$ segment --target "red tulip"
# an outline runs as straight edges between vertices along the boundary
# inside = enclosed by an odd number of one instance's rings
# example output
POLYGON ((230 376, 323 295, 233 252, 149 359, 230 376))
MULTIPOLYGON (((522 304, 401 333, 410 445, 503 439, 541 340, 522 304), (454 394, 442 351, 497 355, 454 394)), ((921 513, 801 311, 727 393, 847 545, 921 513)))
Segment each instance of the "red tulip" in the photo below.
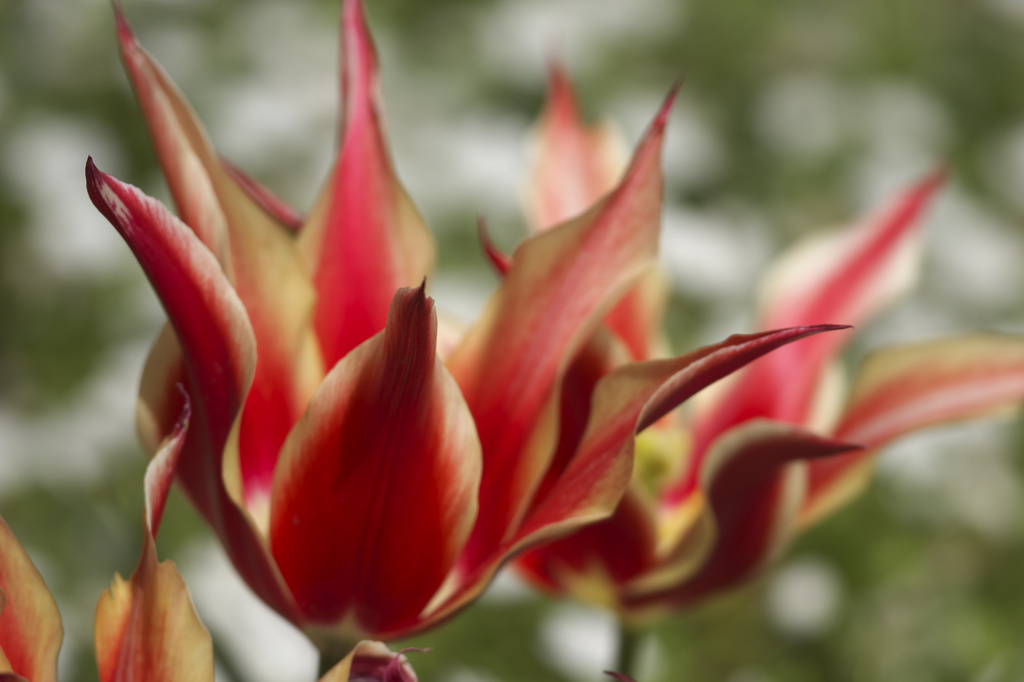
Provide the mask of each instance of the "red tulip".
POLYGON ((183 99, 118 18, 122 52, 182 219, 149 197, 87 165, 89 196, 129 244, 165 307, 171 323, 155 344, 144 373, 139 412, 141 438, 150 450, 170 429, 181 399, 174 385, 183 384, 193 403, 193 422, 183 446, 178 479, 254 592, 313 639, 327 659, 340 658, 358 638, 398 638, 437 624, 478 595, 503 561, 521 548, 610 515, 629 482, 635 433, 705 386, 774 348, 832 326, 804 327, 733 338, 678 358, 616 367, 623 350, 612 337, 596 331, 607 310, 655 262, 662 186, 660 149, 671 96, 643 138, 620 184, 590 211, 526 242, 503 265, 505 278, 481 318, 444 363, 437 353, 437 319, 423 282, 432 260, 431 239, 393 173, 380 123, 374 53, 357 0, 342 9, 344 117, 338 159, 324 194, 305 221, 216 155, 183 99), (579 383, 596 402, 585 414, 566 404, 580 397, 579 383))
MULTIPOLYGON (((172 563, 156 561, 154 535, 158 526, 188 419, 187 408, 179 425, 162 445, 147 471, 144 545, 139 565, 129 581, 116 577, 110 591, 102 596, 97 612, 95 638, 101 680, 105 682, 213 680, 213 659, 210 637, 198 619, 183 581, 172 563)), ((57 659, 63 632, 56 604, 30 560, 6 524, 0 519, 0 593, 5 603, 0 611, 0 680, 30 680, 34 682, 51 682, 56 679, 57 659)))
MULTIPOLYGON (((155 537, 188 427, 190 410, 187 403, 179 420, 150 463, 146 473, 143 547, 139 563, 129 581, 116 576, 110 588, 100 597, 95 618, 95 643, 100 682, 201 682, 215 679, 211 637, 198 619, 186 586, 173 563, 156 560, 155 537)), ((52 682, 56 680, 57 658, 63 633, 57 606, 31 561, 6 524, 0 518, 0 679, 4 682, 52 682)), ((416 682, 416 677, 404 656, 389 651, 383 643, 362 641, 319 682, 416 682)))
MULTIPOLYGON (((623 617, 634 619, 685 606, 743 580, 781 552, 799 530, 853 497, 865 484, 875 451, 900 435, 936 423, 1016 410, 1024 396, 1024 339, 977 335, 879 351, 864 363, 842 412, 833 369, 847 334, 827 334, 774 352, 734 377, 687 421, 673 414, 639 437, 633 482, 613 517, 527 554, 517 562, 524 575, 547 592, 569 594, 616 609, 623 617), (836 456, 837 442, 862 444, 861 449, 836 456)), ((762 329, 835 321, 857 325, 910 284, 913 273, 919 216, 942 179, 937 174, 911 189, 880 214, 858 226, 799 247, 773 270, 766 285, 762 329)), ((547 207, 558 203, 558 196, 578 197, 580 186, 591 185, 595 194, 608 184, 607 175, 595 181, 592 168, 604 168, 608 141, 580 122, 567 81, 557 71, 539 133, 542 148, 575 151, 540 155, 533 187, 545 187, 547 207)), ((628 343, 637 358, 656 351, 657 331, 647 306, 607 321, 604 331, 628 343), (632 317, 636 324, 622 332, 616 322, 632 317)), ((543 228, 545 212, 534 210, 543 228)))

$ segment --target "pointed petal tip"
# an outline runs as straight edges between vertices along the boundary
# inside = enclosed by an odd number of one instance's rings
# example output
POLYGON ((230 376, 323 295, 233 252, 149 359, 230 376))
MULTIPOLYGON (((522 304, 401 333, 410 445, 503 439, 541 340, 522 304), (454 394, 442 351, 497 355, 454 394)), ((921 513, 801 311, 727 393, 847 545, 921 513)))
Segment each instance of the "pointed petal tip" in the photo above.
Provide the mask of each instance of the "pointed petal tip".
POLYGON ((606 670, 604 674, 612 678, 618 682, 635 682, 632 678, 627 675, 626 674, 614 671, 606 670))
POLYGON ((854 325, 844 324, 817 324, 815 325, 807 325, 802 329, 806 329, 809 333, 819 333, 831 331, 839 331, 853 329, 854 325))
POLYGON ((563 57, 558 53, 549 56, 548 62, 548 96, 551 101, 566 101, 571 104, 575 105, 575 93, 563 57))
POLYGON ((345 0, 343 4, 343 16, 347 27, 357 28, 364 15, 363 5, 362 0, 345 0))
POLYGON ((652 125, 652 130, 660 134, 664 129, 667 124, 668 119, 682 85, 682 80, 680 79, 673 84, 665 98, 656 116, 652 125))
POLYGON ((87 159, 85 170, 86 188, 91 201, 96 208, 107 217, 108 211, 107 203, 101 195, 102 188, 109 185, 109 176, 98 169, 91 155, 87 159))
POLYGON ((490 237, 486 226, 486 222, 483 216, 479 216, 477 222, 478 236, 485 255, 499 276, 503 277, 511 266, 511 260, 508 256, 497 249, 490 237))
POLYGON ((374 46, 367 24, 362 0, 346 0, 342 12, 343 35, 342 48, 346 70, 356 76, 358 84, 367 85, 375 77, 375 65, 374 46))
POLYGON ((111 0, 112 8, 114 13, 118 40, 122 50, 126 50, 130 47, 137 47, 137 42, 134 33, 131 28, 119 0, 111 0))

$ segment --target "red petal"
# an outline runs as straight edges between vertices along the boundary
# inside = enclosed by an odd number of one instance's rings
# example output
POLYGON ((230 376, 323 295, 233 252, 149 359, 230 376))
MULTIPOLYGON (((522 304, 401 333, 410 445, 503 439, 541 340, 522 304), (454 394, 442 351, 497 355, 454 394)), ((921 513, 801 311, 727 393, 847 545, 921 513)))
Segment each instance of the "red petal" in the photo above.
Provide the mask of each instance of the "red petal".
POLYGON ((440 609, 435 617, 446 615, 467 603, 481 590, 502 560, 512 553, 609 516, 614 510, 629 483, 632 466, 634 434, 647 427, 698 391, 764 354, 787 343, 835 327, 819 326, 733 336, 718 344, 700 349, 682 357, 626 365, 605 376, 594 391, 589 422, 580 447, 543 498, 539 498, 515 534, 482 562, 471 564, 460 562, 457 587, 453 598, 440 609))
MULTIPOLYGON (((537 151, 528 188, 528 216, 534 232, 550 228, 582 213, 614 189, 626 166, 625 146, 619 134, 607 124, 588 126, 582 120, 571 84, 562 66, 556 63, 550 70, 548 101, 537 127, 535 145, 537 151)), ((626 344, 636 360, 651 358, 653 340, 660 326, 668 289, 664 276, 659 271, 652 271, 637 283, 609 312, 605 322, 626 344)))
POLYGON ((609 676, 618 682, 635 682, 632 678, 627 675, 623 673, 612 671, 604 671, 604 674, 609 676))
POLYGON ((612 516, 604 520, 584 527, 564 538, 529 551, 516 560, 515 567, 532 581, 557 593, 566 591, 573 579, 607 580, 611 595, 615 594, 619 586, 642 574, 654 565, 657 536, 653 512, 643 503, 635 492, 630 489, 623 497, 612 516))
POLYGON ((358 632, 394 636, 413 624, 439 588, 463 546, 475 518, 480 466, 479 445, 471 417, 455 383, 435 354, 436 320, 432 302, 421 289, 397 292, 385 331, 358 347, 338 363, 312 401, 309 409, 285 444, 272 499, 270 539, 273 553, 307 620, 326 626, 341 624, 358 632))
MULTIPOLYGON (((253 377, 255 361, 255 340, 243 306, 215 259, 190 230, 153 199, 97 170, 90 160, 86 170, 88 192, 92 201, 128 243, 162 302, 175 331, 182 351, 185 385, 193 403, 193 415, 179 469, 180 478, 191 499, 218 534, 234 564, 257 593, 284 616, 295 618, 293 606, 254 527, 226 490, 224 479, 224 459, 229 448, 229 440, 253 377)), ((180 409, 181 400, 160 405, 158 410, 180 409)), ((165 378, 173 377, 176 365, 172 357, 165 378)), ((167 418, 160 411, 152 416, 158 424, 167 418)), ((231 493, 240 499, 240 489, 231 493)))
POLYGON ((676 588, 634 598, 627 603, 627 608, 640 609, 651 606, 684 606, 718 590, 732 586, 747 577, 786 545, 793 535, 796 515, 803 497, 805 470, 790 463, 852 451, 860 447, 822 437, 789 424, 753 419, 729 431, 716 441, 702 465, 701 487, 709 502, 715 534, 711 552, 694 577, 676 588))
POLYGON ((57 658, 63 635, 60 616, 56 604, 35 567, 7 524, 0 517, 0 673, 12 672, 34 682, 52 682, 56 680, 57 658))
POLYGON ((398 287, 418 285, 434 266, 434 244, 425 224, 397 179, 389 157, 381 121, 376 56, 365 22, 360 0, 346 0, 343 9, 343 61, 342 98, 345 104, 340 153, 333 174, 299 239, 318 292, 315 323, 326 366, 331 367, 349 351, 384 328, 392 296, 398 287))
MULTIPOLYGON (((910 190, 879 216, 855 228, 804 247, 781 262, 768 286, 768 300, 762 321, 763 328, 830 322, 857 324, 874 312, 907 284, 908 257, 913 260, 913 247, 920 216, 941 183, 942 175, 936 174, 910 190)), ((747 419, 762 417, 806 425, 811 412, 814 395, 825 367, 834 357, 846 340, 845 336, 827 335, 796 347, 781 350, 751 368, 694 425, 694 449, 700 453, 721 433, 747 419)))
POLYGON ((539 429, 555 429, 554 416, 542 425, 544 410, 555 416, 559 379, 584 341, 593 333, 603 313, 656 256, 662 185, 660 151, 671 95, 641 143, 623 184, 604 201, 582 217, 526 241, 516 251, 512 265, 479 324, 471 330, 449 364, 476 419, 485 458, 480 498, 481 512, 464 564, 468 566, 485 559, 509 535, 525 510, 554 452, 553 432, 541 436, 539 429))
POLYGON ((844 440, 864 443, 870 450, 812 463, 810 467, 810 488, 803 521, 811 522, 844 503, 861 490, 873 453, 892 440, 912 431, 935 424, 1017 411, 1024 397, 1024 339, 978 334, 887 349, 871 354, 861 370, 845 414, 836 430, 836 436, 844 440))
POLYGON ((485 221, 481 217, 478 221, 478 235, 486 256, 494 269, 500 276, 504 276, 511 266, 511 259, 506 255, 498 250, 490 239, 486 229, 485 221))
POLYGON ((735 335, 718 344, 706 347, 677 358, 631 364, 616 370, 605 377, 594 392, 590 420, 579 449, 546 497, 538 500, 519 532, 520 541, 534 541, 557 530, 605 516, 611 511, 628 482, 632 461, 633 435, 649 426, 700 390, 767 353, 801 338, 842 327, 819 325, 745 335, 735 335))
MULTIPOLYGON (((221 162, 190 107, 163 71, 139 46, 120 11, 117 15, 122 57, 148 123, 157 153, 182 219, 214 253, 245 306, 259 349, 259 360, 243 418, 240 435, 241 471, 247 501, 256 506, 268 493, 280 445, 324 375, 311 322, 315 294, 291 234, 264 209, 271 196, 221 162)), ((156 390, 173 391, 173 384, 156 390)))

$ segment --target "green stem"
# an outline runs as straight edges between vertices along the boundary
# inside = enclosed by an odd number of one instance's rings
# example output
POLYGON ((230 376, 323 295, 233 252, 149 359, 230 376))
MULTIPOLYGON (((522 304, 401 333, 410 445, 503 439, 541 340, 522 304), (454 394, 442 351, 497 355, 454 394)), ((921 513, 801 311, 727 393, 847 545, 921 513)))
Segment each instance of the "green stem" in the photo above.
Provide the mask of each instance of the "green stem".
POLYGON ((619 643, 616 670, 631 677, 635 676, 639 646, 644 636, 645 632, 622 623, 619 623, 619 643))

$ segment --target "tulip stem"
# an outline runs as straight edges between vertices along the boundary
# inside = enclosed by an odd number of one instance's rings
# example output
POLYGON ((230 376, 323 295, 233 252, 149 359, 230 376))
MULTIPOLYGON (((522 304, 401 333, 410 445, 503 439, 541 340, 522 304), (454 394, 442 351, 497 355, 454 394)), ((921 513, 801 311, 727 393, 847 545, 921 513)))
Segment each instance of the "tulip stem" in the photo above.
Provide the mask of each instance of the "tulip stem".
POLYGON ((619 627, 619 643, 616 667, 616 671, 623 673, 631 677, 635 675, 638 651, 645 632, 641 630, 620 622, 619 627))

